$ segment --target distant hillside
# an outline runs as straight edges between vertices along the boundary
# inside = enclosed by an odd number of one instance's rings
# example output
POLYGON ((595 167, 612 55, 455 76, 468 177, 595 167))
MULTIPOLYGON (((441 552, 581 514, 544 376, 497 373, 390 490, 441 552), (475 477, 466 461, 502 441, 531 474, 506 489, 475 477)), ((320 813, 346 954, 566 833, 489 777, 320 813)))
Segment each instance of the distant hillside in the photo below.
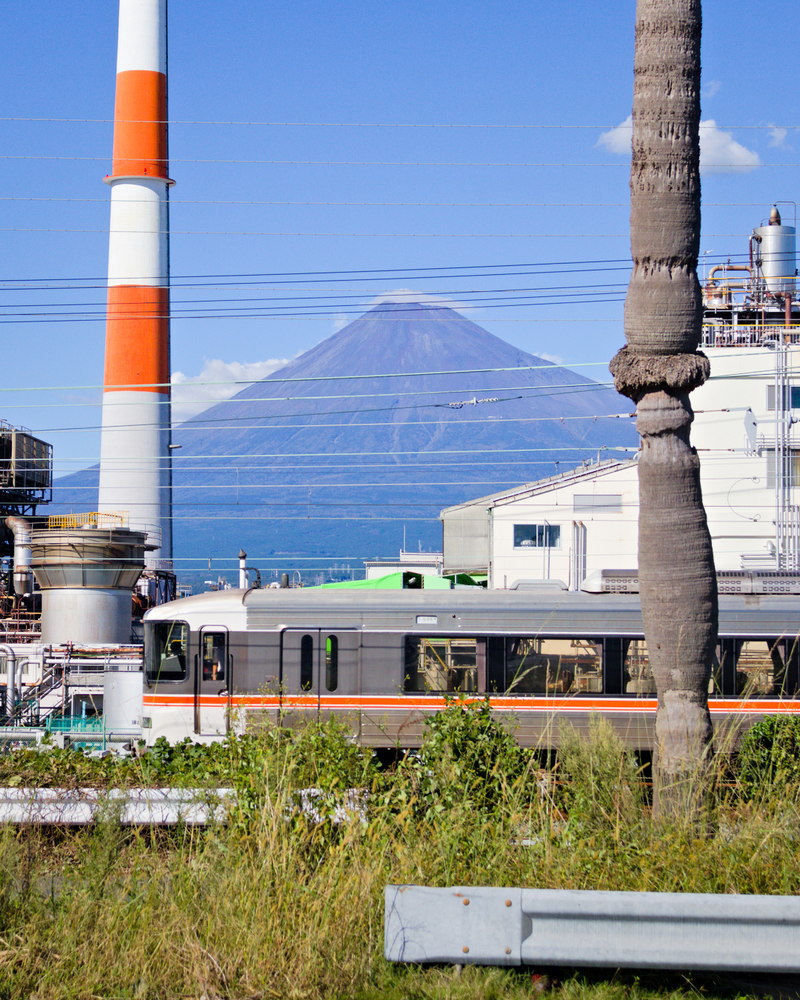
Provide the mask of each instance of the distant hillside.
MULTIPOLYGON (((593 420, 598 415, 630 412, 630 403, 587 378, 514 348, 449 308, 409 302, 380 304, 288 365, 174 430, 175 561, 213 557, 233 559, 243 546, 252 564, 280 555, 279 563, 262 561, 261 567, 302 568, 293 556, 346 557, 357 566, 363 558, 396 556, 405 539, 408 548, 436 549, 441 545, 440 508, 570 468, 608 448, 637 445, 631 420, 593 420), (535 370, 497 371, 531 366, 535 370)), ((54 498, 60 509, 87 510, 96 502, 96 469, 59 479, 54 498)))

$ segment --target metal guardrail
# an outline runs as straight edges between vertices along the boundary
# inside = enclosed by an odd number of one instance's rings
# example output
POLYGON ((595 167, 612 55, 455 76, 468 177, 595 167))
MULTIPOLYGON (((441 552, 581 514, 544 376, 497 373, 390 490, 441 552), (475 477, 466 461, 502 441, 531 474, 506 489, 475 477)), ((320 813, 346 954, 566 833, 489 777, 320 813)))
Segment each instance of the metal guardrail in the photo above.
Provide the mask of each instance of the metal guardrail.
POLYGON ((385 957, 392 962, 465 964, 674 969, 789 973, 800 971, 800 897, 784 896, 554 890, 485 887, 437 888, 413 885, 389 885, 385 891, 385 957))
POLYGON ((49 515, 47 522, 48 529, 65 529, 85 527, 90 527, 110 529, 127 526, 128 516, 127 512, 110 513, 106 512, 87 512, 78 514, 64 515, 49 515))
POLYGON ((104 790, 89 788, 65 789, 43 788, 0 788, 0 824, 81 825, 87 825, 104 818, 111 819, 124 825, 203 825, 225 821, 229 804, 235 800, 235 792, 232 788, 200 789, 118 789, 104 790))

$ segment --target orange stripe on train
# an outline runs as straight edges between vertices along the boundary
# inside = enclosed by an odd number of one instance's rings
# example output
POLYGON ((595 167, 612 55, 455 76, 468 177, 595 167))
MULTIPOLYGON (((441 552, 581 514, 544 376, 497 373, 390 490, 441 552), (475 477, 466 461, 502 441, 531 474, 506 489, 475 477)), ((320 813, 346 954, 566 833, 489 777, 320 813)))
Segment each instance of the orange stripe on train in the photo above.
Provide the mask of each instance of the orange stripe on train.
MULTIPOLYGON (((438 710, 445 707, 445 699, 437 697, 382 697, 326 696, 318 699, 314 696, 261 696, 233 695, 230 703, 236 707, 293 710, 313 710, 317 709, 349 711, 358 710, 438 710)), ((492 707, 501 711, 574 712, 637 712, 652 714, 657 710, 656 699, 610 699, 603 701, 596 699, 522 699, 497 698, 491 700, 492 707)), ((800 702, 793 700, 731 700, 710 701, 709 706, 712 714, 734 713, 751 714, 777 714, 800 713, 800 702)), ((144 694, 144 704, 151 707, 191 707, 195 702, 193 695, 161 694, 144 694)), ((227 696, 201 696, 200 704, 206 706, 224 706, 228 704, 227 696)))

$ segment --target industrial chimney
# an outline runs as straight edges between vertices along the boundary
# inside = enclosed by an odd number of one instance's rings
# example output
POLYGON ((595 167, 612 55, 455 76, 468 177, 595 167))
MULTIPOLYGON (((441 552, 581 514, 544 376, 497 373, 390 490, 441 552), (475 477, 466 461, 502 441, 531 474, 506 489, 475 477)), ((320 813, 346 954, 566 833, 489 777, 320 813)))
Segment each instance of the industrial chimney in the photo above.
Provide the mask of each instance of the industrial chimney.
POLYGON ((120 0, 113 158, 112 174, 106 178, 111 190, 106 340, 98 510, 105 514, 127 514, 129 528, 146 533, 147 568, 165 568, 162 561, 171 559, 171 513, 168 187, 173 183, 168 177, 166 41, 167 0, 120 0))

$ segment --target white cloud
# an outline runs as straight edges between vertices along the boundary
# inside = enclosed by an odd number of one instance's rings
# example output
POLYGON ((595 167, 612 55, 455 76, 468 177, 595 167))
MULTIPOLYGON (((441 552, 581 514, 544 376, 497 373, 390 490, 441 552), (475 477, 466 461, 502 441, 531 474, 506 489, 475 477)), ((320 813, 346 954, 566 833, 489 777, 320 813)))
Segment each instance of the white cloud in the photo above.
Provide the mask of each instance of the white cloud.
POLYGON ((614 128, 601 134, 596 145, 604 148, 613 153, 626 154, 630 154, 631 150, 632 134, 632 116, 629 115, 622 123, 614 128))
POLYGON ((788 132, 788 131, 785 127, 771 126, 770 125, 769 130, 770 139, 769 144, 774 147, 784 147, 788 132))
POLYGON ((563 357, 548 352, 534 351, 535 354, 542 359, 550 362, 556 365, 563 367, 566 363, 563 357))
MULTIPOLYGON (((758 153, 747 148, 734 139, 732 133, 718 128, 714 119, 707 119, 700 122, 700 171, 704 174, 726 174, 751 172, 762 164, 758 153)), ((601 135, 596 144, 613 153, 630 154, 632 133, 632 119, 630 115, 621 124, 601 135)))
POLYGON ((718 174, 747 173, 757 168, 762 164, 757 152, 748 149, 734 139, 732 133, 719 129, 712 118, 700 122, 700 167, 701 173, 718 174))
POLYGON ((711 79, 702 87, 701 92, 702 98, 710 99, 716 96, 722 88, 722 82, 717 79, 711 79))
POLYGON ((272 359, 253 363, 225 362, 219 359, 205 360, 203 370, 197 375, 191 376, 178 371, 172 373, 172 409, 173 423, 180 423, 196 415, 221 400, 229 398, 244 387, 243 383, 254 383, 287 364, 289 359, 272 359))

